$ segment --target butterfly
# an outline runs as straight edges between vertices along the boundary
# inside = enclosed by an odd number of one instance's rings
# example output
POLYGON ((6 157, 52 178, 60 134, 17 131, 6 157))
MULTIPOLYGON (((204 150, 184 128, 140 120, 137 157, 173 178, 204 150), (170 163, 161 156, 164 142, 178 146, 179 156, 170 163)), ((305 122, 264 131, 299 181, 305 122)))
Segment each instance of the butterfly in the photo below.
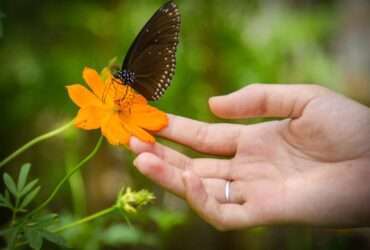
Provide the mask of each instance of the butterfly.
POLYGON ((179 10, 174 2, 170 1, 159 8, 144 26, 139 33, 130 47, 124 59, 121 69, 114 74, 114 78, 118 79, 120 83, 129 85, 148 100, 152 101, 157 100, 161 97, 169 86, 174 75, 176 66, 176 53, 179 40, 180 22, 180 15, 179 10))

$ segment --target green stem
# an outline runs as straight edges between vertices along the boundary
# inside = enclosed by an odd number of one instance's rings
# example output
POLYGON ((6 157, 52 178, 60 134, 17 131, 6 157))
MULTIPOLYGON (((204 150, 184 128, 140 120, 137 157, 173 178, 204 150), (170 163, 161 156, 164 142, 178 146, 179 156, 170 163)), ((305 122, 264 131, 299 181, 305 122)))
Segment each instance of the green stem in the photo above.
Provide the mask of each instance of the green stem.
POLYGON ((82 160, 73 168, 68 172, 58 184, 50 195, 43 203, 33 210, 30 214, 33 215, 45 207, 55 196, 62 186, 69 178, 71 176, 78 170, 88 161, 94 156, 100 147, 102 143, 103 139, 103 135, 102 137, 101 135, 97 143, 92 151, 82 160))
POLYGON ((54 230, 52 231, 56 233, 70 228, 87 222, 103 216, 107 214, 108 214, 116 209, 116 206, 112 206, 112 207, 107 208, 89 216, 83 218, 74 222, 64 225, 54 230))
POLYGON ((10 161, 31 147, 36 144, 42 141, 52 137, 62 132, 68 128, 72 125, 73 125, 73 120, 68 123, 64 125, 63 126, 51 131, 37 137, 28 142, 15 151, 3 160, 0 163, 0 168, 1 168, 10 161))
POLYGON ((14 225, 16 217, 17 210, 15 208, 13 211, 12 209, 12 214, 11 225, 14 225))
MULTIPOLYGON (((76 215, 81 217, 86 215, 86 203, 85 196, 86 198, 83 176, 82 178, 81 170, 77 170, 74 175, 69 178, 69 183, 73 202, 74 212, 76 215)), ((77 163, 76 158, 76 151, 77 151, 73 144, 71 145, 73 150, 71 152, 67 153, 65 163, 66 161, 66 172, 69 172, 76 164, 77 163)))

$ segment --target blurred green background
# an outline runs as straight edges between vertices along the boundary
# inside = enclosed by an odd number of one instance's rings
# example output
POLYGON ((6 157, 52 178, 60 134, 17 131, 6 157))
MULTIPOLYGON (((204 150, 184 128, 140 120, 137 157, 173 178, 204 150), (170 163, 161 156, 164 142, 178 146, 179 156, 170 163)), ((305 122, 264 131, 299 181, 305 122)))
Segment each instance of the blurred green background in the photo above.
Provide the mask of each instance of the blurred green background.
MULTIPOLYGON (((177 54, 177 71, 171 86, 163 98, 154 104, 168 112, 210 122, 219 121, 208 110, 207 101, 210 96, 228 93, 253 82, 318 83, 349 96, 370 106, 370 1, 261 0, 245 1, 240 0, 214 1, 178 0, 182 18, 180 45, 177 54)), ((35 136, 54 128, 73 118, 77 110, 67 96, 64 86, 73 83, 82 83, 81 72, 86 65, 101 70, 116 55, 121 62, 128 47, 142 26, 163 1, 152 0, 120 1, 26 1, 0 0, 0 7, 0 90, 1 112, 0 135, 0 158, 4 158, 16 148, 35 136)), ((105 208, 114 202, 119 189, 124 185, 152 190, 158 196, 155 204, 131 219, 136 228, 127 227, 123 218, 111 216, 67 232, 65 236, 74 249, 249 249, 370 249, 370 229, 344 230, 330 230, 305 227, 265 227, 222 233, 216 231, 193 214, 184 202, 159 188, 137 172, 132 165, 133 154, 127 150, 113 147, 106 143, 91 162, 64 187, 49 209, 60 214, 63 223, 105 208)), ((32 176, 40 178, 43 187, 37 201, 42 201, 66 171, 91 150, 98 137, 98 132, 89 133, 73 129, 63 135, 36 146, 8 165, 5 170, 15 173, 23 162, 33 162, 32 176)), ((190 155, 197 154, 179 145, 170 145, 190 155)), ((1 209, 2 221, 6 221, 7 211, 1 209)), ((45 249, 55 249, 51 244, 45 249)))

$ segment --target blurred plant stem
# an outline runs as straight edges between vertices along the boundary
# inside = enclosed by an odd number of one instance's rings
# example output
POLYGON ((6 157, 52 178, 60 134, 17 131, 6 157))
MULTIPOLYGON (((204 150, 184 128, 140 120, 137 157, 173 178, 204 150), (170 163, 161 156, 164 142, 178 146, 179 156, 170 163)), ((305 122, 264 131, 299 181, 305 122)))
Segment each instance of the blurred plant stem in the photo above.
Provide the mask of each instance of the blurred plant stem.
MULTIPOLYGON (((83 216, 84 215, 86 211, 86 207, 85 190, 84 181, 80 170, 77 170, 75 174, 69 178, 69 183, 71 191, 73 201, 74 213, 79 216, 83 216)), ((77 149, 70 151, 66 156, 66 172, 68 172, 72 171, 74 164, 75 166, 76 160, 76 153, 77 149)))
POLYGON ((90 221, 98 218, 110 213, 116 209, 117 209, 117 205, 114 205, 114 206, 107 208, 96 213, 88 216, 76 221, 62 226, 52 231, 55 232, 60 232, 62 231, 90 221))
POLYGON ((33 210, 30 214, 33 215, 45 207, 52 200, 63 185, 73 174, 77 171, 88 161, 96 154, 101 145, 103 140, 103 136, 100 136, 100 137, 97 143, 92 151, 82 160, 66 174, 63 178, 58 184, 50 195, 43 203, 33 210))
POLYGON ((41 135, 33 139, 22 146, 0 162, 0 168, 1 168, 10 161, 31 147, 36 144, 42 141, 50 138, 61 133, 73 125, 73 120, 66 124, 56 129, 41 135))

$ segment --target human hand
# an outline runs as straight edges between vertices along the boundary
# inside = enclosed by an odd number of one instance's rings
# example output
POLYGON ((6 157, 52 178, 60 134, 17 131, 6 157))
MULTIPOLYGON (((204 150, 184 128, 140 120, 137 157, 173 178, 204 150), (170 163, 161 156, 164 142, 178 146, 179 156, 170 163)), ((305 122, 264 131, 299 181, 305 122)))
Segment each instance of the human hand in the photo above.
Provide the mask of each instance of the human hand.
POLYGON ((230 157, 229 159, 207 158, 192 159, 179 152, 158 143, 150 145, 133 138, 130 143, 131 150, 139 154, 134 162, 140 172, 168 190, 185 199, 194 210, 205 220, 220 230, 225 230, 263 225, 291 223, 341 227, 370 225, 370 109, 322 87, 311 85, 275 85, 253 84, 229 95, 211 98, 209 104, 213 114, 223 118, 276 117, 283 117, 288 119, 251 125, 225 124, 210 124, 172 115, 168 126, 158 134, 165 138, 190 147, 195 150, 210 154, 230 157), (230 200, 226 201, 224 193, 225 185, 228 180, 232 181, 230 187, 230 200))

